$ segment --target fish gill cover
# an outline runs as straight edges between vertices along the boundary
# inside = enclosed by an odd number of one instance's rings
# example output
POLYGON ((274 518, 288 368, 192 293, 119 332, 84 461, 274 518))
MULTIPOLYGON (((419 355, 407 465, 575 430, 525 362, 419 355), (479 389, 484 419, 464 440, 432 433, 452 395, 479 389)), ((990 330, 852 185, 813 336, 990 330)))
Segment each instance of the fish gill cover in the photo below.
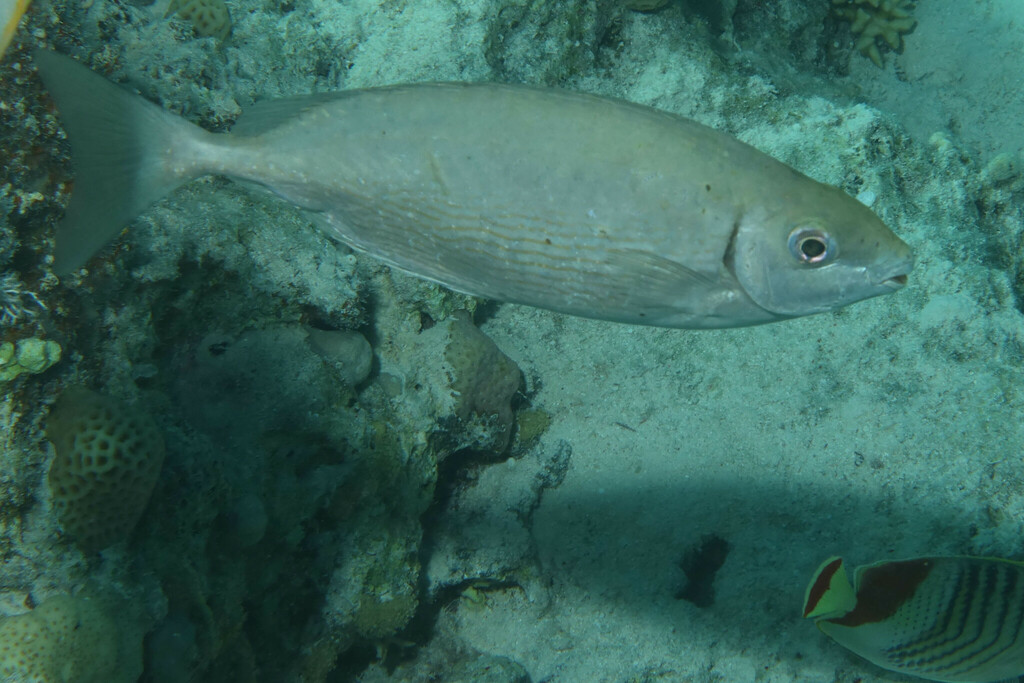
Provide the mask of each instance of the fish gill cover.
POLYGON ((1016 0, 917 2, 914 32, 878 67, 859 53, 852 27, 823 2, 712 4, 678 0, 647 14, 610 2, 292 0, 252 7, 226 2, 233 25, 228 38, 204 37, 157 3, 36 1, 0 65, 0 268, 27 313, 0 328, 0 343, 60 347, 59 360, 0 385, 0 508, 4 615, 12 618, 88 589, 119 598, 110 615, 123 639, 115 675, 154 681, 524 680, 886 680, 887 673, 848 657, 798 618, 805 578, 825 555, 845 555, 855 565, 887 557, 1018 554, 1024 485, 1022 405, 1022 106, 1016 64, 1024 23, 1016 0), (616 325, 483 302, 413 279, 332 244, 303 213, 259 192, 213 177, 191 184, 147 212, 87 273, 59 280, 52 272, 53 228, 74 182, 58 120, 32 68, 32 47, 56 49, 208 129, 225 131, 255 99, 433 80, 517 82, 614 96, 697 119, 863 201, 914 249, 918 265, 904 291, 831 313, 759 328, 700 333, 616 325), (75 383, 139 408, 158 422, 167 453, 153 494, 130 539, 89 557, 62 531, 44 479, 52 456, 41 431, 54 399, 75 383), (454 316, 494 342, 501 368, 477 366, 481 377, 509 378, 513 363, 524 383, 493 415, 460 419, 456 379, 443 351, 454 316), (703 609, 675 596, 688 579, 679 561, 709 537, 728 539, 729 556, 714 573, 714 602, 703 609), (368 376, 346 369, 366 362, 363 343, 325 358, 311 331, 359 333, 374 353, 368 376))

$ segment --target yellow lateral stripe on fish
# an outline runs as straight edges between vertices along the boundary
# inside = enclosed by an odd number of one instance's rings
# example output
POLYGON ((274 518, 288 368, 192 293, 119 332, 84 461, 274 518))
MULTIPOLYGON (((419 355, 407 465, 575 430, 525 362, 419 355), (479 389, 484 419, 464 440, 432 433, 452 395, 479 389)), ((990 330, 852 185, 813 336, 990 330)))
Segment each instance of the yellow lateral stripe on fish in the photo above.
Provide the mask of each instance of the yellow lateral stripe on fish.
POLYGON ((564 90, 495 83, 443 83, 403 85, 306 96, 259 104, 244 114, 231 133, 212 134, 113 84, 66 57, 39 50, 34 59, 67 131, 77 175, 66 215, 57 229, 54 269, 61 275, 76 270, 151 204, 191 179, 212 173, 253 182, 304 209, 333 237, 394 267, 472 295, 610 321, 683 328, 739 327, 823 312, 901 289, 914 262, 908 246, 865 206, 837 188, 818 183, 727 134, 662 111, 614 99, 564 90))
POLYGON ((2 30, 0 30, 0 56, 3 55, 10 43, 17 29, 20 20, 29 5, 30 0, 0 0, 0 21, 2 21, 2 30))
POLYGON ((994 683, 1024 675, 1024 563, 996 558, 974 557, 929 557, 895 561, 885 561, 857 568, 852 586, 847 579, 841 558, 831 558, 820 567, 807 588, 803 616, 814 619, 817 626, 838 643, 882 668, 934 681, 969 683, 994 683))

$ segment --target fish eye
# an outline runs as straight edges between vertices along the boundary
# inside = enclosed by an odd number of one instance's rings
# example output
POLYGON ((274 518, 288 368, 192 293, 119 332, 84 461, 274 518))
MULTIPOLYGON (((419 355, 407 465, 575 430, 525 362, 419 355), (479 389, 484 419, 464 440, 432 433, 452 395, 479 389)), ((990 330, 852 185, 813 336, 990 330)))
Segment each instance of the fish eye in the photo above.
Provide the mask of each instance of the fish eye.
POLYGON ((789 235, 788 244, 791 254, 801 262, 813 265, 819 265, 831 260, 837 255, 838 247, 831 235, 820 228, 801 226, 793 230, 789 235))

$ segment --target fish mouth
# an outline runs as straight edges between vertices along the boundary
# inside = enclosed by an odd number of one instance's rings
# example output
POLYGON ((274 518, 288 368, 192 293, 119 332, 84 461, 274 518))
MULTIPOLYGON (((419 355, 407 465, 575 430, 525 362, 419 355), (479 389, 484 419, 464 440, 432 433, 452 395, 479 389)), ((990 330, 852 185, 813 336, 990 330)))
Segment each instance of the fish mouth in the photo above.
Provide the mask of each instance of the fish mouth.
POLYGON ((914 262, 913 257, 906 257, 892 260, 882 268, 880 268, 881 272, 876 271, 877 282, 877 286, 888 292, 895 291, 903 288, 908 284, 909 274, 913 268, 914 262))
POLYGON ((908 274, 904 273, 887 278, 880 283, 881 286, 894 291, 903 288, 908 282, 908 274))

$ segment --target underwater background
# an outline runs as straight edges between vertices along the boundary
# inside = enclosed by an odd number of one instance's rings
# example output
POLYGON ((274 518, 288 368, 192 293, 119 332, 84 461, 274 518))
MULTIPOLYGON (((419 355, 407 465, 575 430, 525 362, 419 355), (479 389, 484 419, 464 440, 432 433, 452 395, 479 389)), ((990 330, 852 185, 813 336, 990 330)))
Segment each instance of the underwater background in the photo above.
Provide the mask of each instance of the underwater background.
POLYGON ((665 681, 908 681, 849 654, 800 617, 806 583, 824 558, 841 554, 854 565, 904 557, 963 554, 1024 558, 1024 176, 1021 171, 1024 142, 1024 6, 1017 0, 649 0, 155 0, 35 0, 0 65, 0 609, 0 670, 9 680, 106 682, 665 681), (687 116, 726 132, 867 203, 916 252, 916 266, 904 291, 834 312, 755 328, 699 332, 635 327, 472 299, 406 275, 333 243, 288 204, 221 178, 203 177, 149 210, 85 272, 58 280, 51 270, 54 227, 73 183, 67 143, 31 63, 36 45, 58 50, 210 130, 223 131, 256 99, 419 81, 495 81, 549 85, 617 97, 687 116), (88 490, 114 491, 117 505, 97 505, 88 490), (98 445, 83 458, 73 439, 84 434, 98 445), (911 28, 888 15, 892 6, 911 15, 911 28), (850 11, 871 12, 867 28, 850 11))

